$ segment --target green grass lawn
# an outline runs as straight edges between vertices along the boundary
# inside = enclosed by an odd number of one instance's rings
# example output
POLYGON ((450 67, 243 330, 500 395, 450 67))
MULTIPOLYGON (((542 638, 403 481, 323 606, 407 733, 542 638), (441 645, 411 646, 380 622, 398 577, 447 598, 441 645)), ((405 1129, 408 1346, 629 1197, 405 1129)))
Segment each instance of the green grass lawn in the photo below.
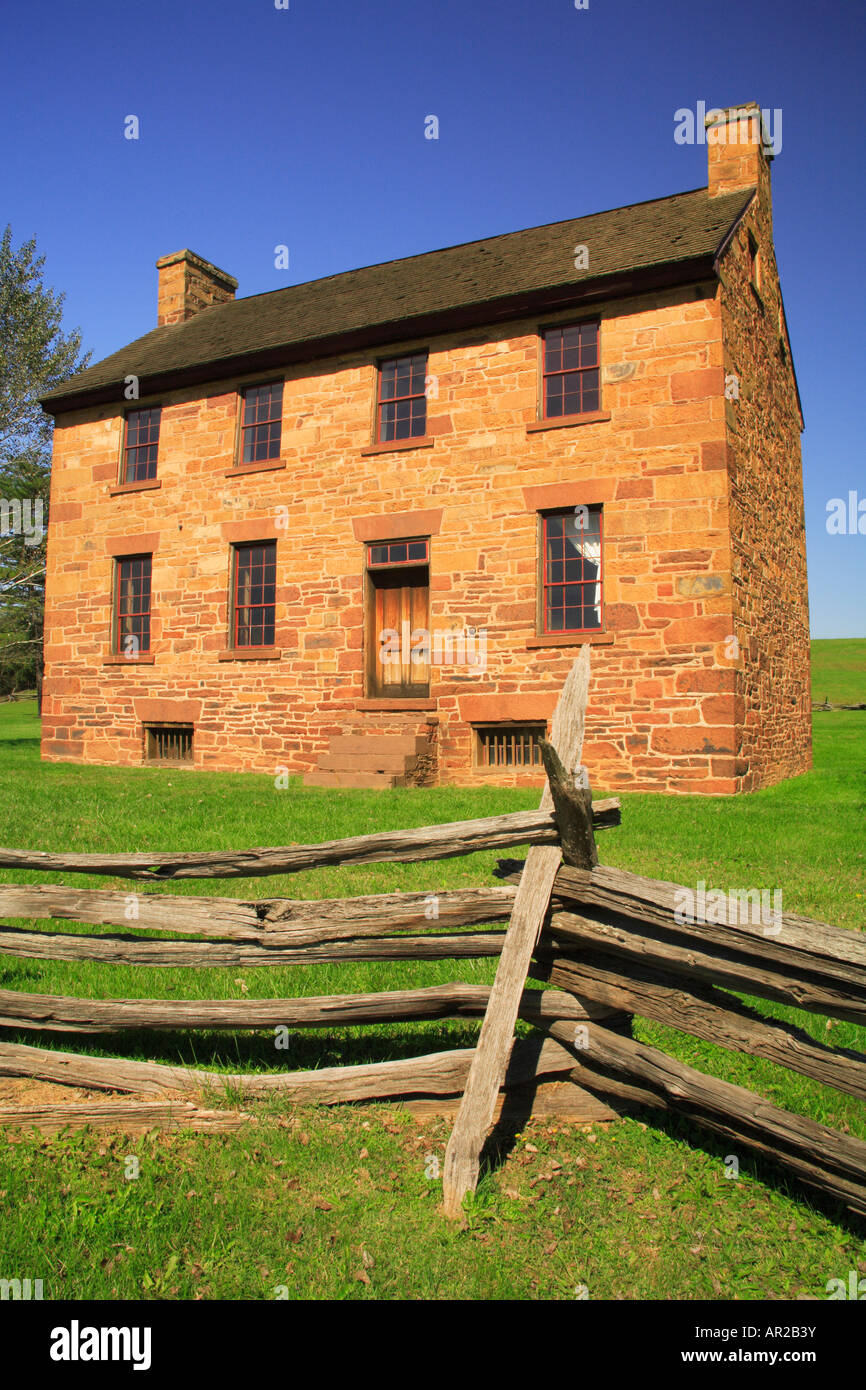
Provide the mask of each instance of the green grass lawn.
POLYGON ((811 642, 811 660, 812 700, 820 703, 827 699, 834 704, 853 704, 866 702, 866 639, 819 639, 811 642))
MULTIPOLYGON (((449 1125, 382 1105, 330 1110, 275 1101, 255 1107, 256 1122, 240 1134, 116 1136, 85 1132, 52 1139, 12 1133, 0 1137, 0 1277, 43 1278, 46 1298, 273 1298, 285 1288, 290 1298, 570 1298, 584 1284, 591 1298, 824 1298, 827 1279, 866 1272, 865 1226, 740 1153, 740 1179, 726 1179, 726 1148, 681 1121, 659 1124, 640 1113, 595 1132, 534 1120, 500 1166, 483 1178, 465 1230, 456 1230, 435 1212, 442 1184, 430 1175, 443 1158, 449 1125), (126 1180, 124 1159, 140 1159, 140 1177, 126 1180)), ((197 849, 305 842, 520 809, 537 804, 537 793, 494 788, 377 792, 275 788, 269 777, 40 764, 35 708, 0 704, 0 844, 58 850, 197 849)), ((863 813, 866 788, 866 715, 839 711, 814 718, 814 771, 780 786, 735 799, 623 795, 623 826, 599 837, 604 862, 687 884, 782 888, 784 909, 862 930, 866 919, 863 813)), ((93 997, 245 997, 276 997, 492 979, 493 962, 377 963, 247 970, 179 970, 1 958, 2 988, 93 997)), ((472 1043, 474 1025, 420 1024, 299 1034, 290 1052, 275 1052, 271 1033, 125 1035, 120 1039, 5 1032, 5 1039, 229 1069, 283 1069, 406 1055, 472 1043)), ((179 882, 166 890, 180 894, 319 897, 402 889, 426 890, 491 882, 495 853, 429 864, 360 866, 270 879, 179 882)), ((866 1138, 866 1119, 859 1103, 761 1060, 735 1054, 638 1019, 636 1035, 707 1071, 747 1086, 787 1107, 866 1138)), ((826 1020, 754 1000, 766 1014, 788 1018, 826 1041, 826 1020)), ((5 872, 6 880, 101 886, 111 879, 5 872)), ((821 651, 822 670, 837 670, 847 700, 857 665, 821 651)), ((836 1044, 866 1050, 866 1030, 835 1022, 830 1033, 836 1044)))

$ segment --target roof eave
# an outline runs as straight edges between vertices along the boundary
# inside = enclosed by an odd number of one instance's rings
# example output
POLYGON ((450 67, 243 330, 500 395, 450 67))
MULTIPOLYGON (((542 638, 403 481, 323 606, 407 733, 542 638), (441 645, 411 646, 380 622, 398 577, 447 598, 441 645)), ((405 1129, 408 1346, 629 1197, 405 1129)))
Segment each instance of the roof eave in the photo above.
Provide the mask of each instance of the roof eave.
MULTIPOLYGON (((607 300, 716 278, 717 252, 594 278, 577 284, 571 283, 403 318, 389 320, 340 333, 206 361, 139 379, 139 395, 150 397, 171 390, 304 361, 311 361, 440 333, 494 324, 501 321, 597 303, 607 300)), ((54 416, 123 399, 125 373, 114 383, 59 395, 54 391, 39 399, 44 412, 54 416)))

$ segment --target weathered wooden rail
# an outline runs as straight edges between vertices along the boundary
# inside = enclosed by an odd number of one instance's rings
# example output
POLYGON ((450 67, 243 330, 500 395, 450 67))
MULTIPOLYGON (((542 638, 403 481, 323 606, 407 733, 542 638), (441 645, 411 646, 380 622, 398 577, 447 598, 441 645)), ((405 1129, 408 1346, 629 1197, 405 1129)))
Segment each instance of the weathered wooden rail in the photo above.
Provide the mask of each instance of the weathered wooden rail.
MULTIPOLYGON (((408 830, 365 835, 323 844, 194 853, 77 854, 1 849, 0 866, 9 870, 95 874, 134 881, 135 890, 4 883, 0 889, 0 954, 28 958, 172 967, 241 968, 371 960, 495 959, 501 954, 519 889, 503 885, 427 893, 392 893, 322 901, 179 896, 161 890, 178 879, 248 877, 298 872, 324 866, 433 860, 519 845, 546 846, 558 862, 559 827, 548 798, 539 810, 408 830), (45 928, 62 921, 115 930, 69 933, 45 928), (38 931, 11 925, 23 918, 40 923, 38 931)), ((455 982, 431 988, 342 996, 234 1000, 94 999, 0 990, 0 1027, 20 1033, 83 1035, 190 1029, 301 1029, 484 1018, 492 990, 455 982)), ((471 1064, 472 1050, 310 1072, 226 1075, 203 1070, 78 1055, 13 1042, 0 1044, 0 1073, 31 1076, 99 1089, 192 1094, 228 1085, 252 1095, 272 1093, 333 1103, 358 1099, 460 1096, 471 1064)), ((508 1038, 503 1090, 553 1076, 569 1082, 574 1062, 558 1042, 538 1035, 536 1045, 508 1038)), ((527 988, 524 980, 514 1014, 530 1024, 603 1018, 613 1028, 626 1026, 625 1015, 600 1004, 585 1007, 568 992, 527 988)), ((609 798, 591 805, 592 823, 599 830, 619 822, 619 801, 609 798)), ((587 1115, 615 1114, 570 1082, 576 1105, 587 1104, 587 1115)))
MULTIPOLYGON (((560 837, 556 819, 549 809, 534 812, 522 812, 406 830, 377 833, 317 844, 251 849, 246 851, 170 852, 141 852, 130 854, 60 854, 44 851, 0 850, 0 868, 28 869, 91 873, 154 882, 194 878, 252 877, 300 872, 323 867, 386 862, 416 862, 436 860, 518 845, 557 845, 560 837)), ((619 801, 615 798, 593 803, 593 821, 598 828, 619 823, 619 801)))
MULTIPOLYGON (((20 958, 93 961, 164 967, 244 968, 371 960, 497 959, 493 987, 459 983, 367 994, 234 1000, 96 999, 0 990, 0 1027, 15 1033, 96 1035, 205 1029, 317 1029, 434 1020, 482 1020, 477 1046, 382 1062, 299 1071, 226 1074, 195 1067, 90 1056, 16 1041, 0 1041, 0 1074, 145 1097, 138 1121, 217 1127, 219 1114, 190 1104, 212 1089, 322 1103, 461 1097, 444 1171, 444 1211, 455 1216, 478 1179, 482 1150, 503 1095, 551 1079, 564 1081, 598 1113, 612 1116, 626 1104, 679 1112, 712 1133, 780 1166, 813 1188, 866 1215, 866 1143, 772 1105, 751 1091, 715 1079, 631 1038, 630 1017, 639 1015, 732 1050, 762 1057, 854 1097, 866 1098, 866 1055, 818 1041, 801 1028, 762 1014, 738 993, 861 1025, 866 1023, 866 940, 859 934, 788 914, 768 922, 682 921, 680 887, 598 864, 595 833, 619 822, 619 803, 576 788, 589 674, 587 647, 566 682, 543 753, 548 780, 539 810, 308 845, 196 853, 76 854, 0 849, 0 869, 107 875, 136 882, 136 889, 0 883, 0 954, 20 958), (526 863, 506 862, 499 883, 487 887, 316 900, 182 896, 161 891, 174 880, 288 874, 323 866, 432 860, 528 845, 526 863), (19 922, 70 922, 113 931, 71 932, 11 925, 19 922), (530 1037, 514 1040, 517 1019, 534 1027, 530 1037)), ((136 1120, 135 1101, 67 1108, 75 1124, 136 1120)), ((17 1111, 0 1109, 0 1126, 15 1118, 55 1129, 63 1117, 49 1107, 17 1111)), ((226 1125, 244 1122, 232 1111, 226 1125)))

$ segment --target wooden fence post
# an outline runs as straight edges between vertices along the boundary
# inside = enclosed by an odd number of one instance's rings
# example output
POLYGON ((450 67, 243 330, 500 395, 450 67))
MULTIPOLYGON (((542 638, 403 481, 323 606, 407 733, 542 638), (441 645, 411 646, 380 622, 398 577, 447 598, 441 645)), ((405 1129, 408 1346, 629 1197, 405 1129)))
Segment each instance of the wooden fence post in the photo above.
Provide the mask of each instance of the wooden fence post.
MULTIPOLYGON (((477 1187, 481 1153, 493 1120, 497 1096, 505 1078, 519 1006, 536 943, 547 913, 554 881, 563 856, 559 845, 530 848, 520 881, 495 978, 460 1107, 446 1151, 443 1176, 444 1211, 450 1218, 460 1217, 464 1195, 477 1187)), ((590 647, 585 643, 566 680, 552 721, 551 742, 568 778, 581 759, 590 670, 590 647)), ((551 810, 555 802, 549 784, 542 795, 540 810, 551 810)))
POLYGON ((562 859, 566 864, 589 870, 598 865, 598 857, 592 822, 592 798, 590 789, 576 787, 574 775, 565 769, 553 744, 542 738, 539 742, 553 800, 558 830, 560 835, 562 859))

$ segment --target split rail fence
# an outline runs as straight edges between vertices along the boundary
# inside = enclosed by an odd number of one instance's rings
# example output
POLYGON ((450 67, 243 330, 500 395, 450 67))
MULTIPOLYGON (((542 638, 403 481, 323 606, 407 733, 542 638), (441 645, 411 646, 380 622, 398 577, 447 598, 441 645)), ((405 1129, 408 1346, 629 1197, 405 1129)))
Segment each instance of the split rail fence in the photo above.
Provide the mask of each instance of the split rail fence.
MULTIPOLYGON (((539 810, 304 846, 195 853, 78 854, 0 849, 1 869, 109 875, 148 886, 136 898, 135 930, 174 933, 174 939, 33 931, 0 925, 0 954, 41 959, 116 962, 135 965, 245 968, 372 960, 499 959, 493 987, 460 983, 364 994, 276 999, 210 1000, 94 999, 0 990, 0 1029, 55 1034, 121 1034, 132 1030, 324 1028, 442 1019, 482 1019, 477 1045, 418 1057, 294 1072, 233 1074, 0 1041, 0 1073, 156 1099, 114 1106, 118 1119, 157 1123, 171 1097, 182 1096, 175 1117, 204 1128, 219 1126, 219 1111, 198 1110, 190 1101, 210 1088, 324 1103, 462 1096, 444 1164, 444 1210, 454 1217, 475 1185, 501 1094, 544 1078, 569 1081, 615 1111, 635 1105, 679 1114, 861 1214, 866 1214, 866 1142, 776 1106, 748 1089, 712 1077, 632 1038, 629 1017, 637 1014, 729 1049, 765 1058, 847 1094, 866 1097, 866 1055, 819 1042, 794 1025, 764 1015, 737 997, 740 993, 824 1016, 866 1025, 866 941, 860 934, 787 914, 771 925, 691 923, 679 920, 677 886, 598 864, 595 832, 620 823, 618 800, 596 800, 577 784, 589 679, 589 647, 585 647, 567 680, 542 751, 548 779, 539 810), (529 845, 525 863, 509 862, 498 885, 438 892, 436 919, 427 921, 430 892, 384 894, 327 900, 184 897, 152 891, 178 879, 256 877, 337 865, 433 860, 529 845), (532 1036, 514 1039, 517 1018, 534 1026, 532 1036)), ((128 891, 8 883, 0 885, 0 921, 32 919, 129 928, 128 891)), ((88 1123, 97 1110, 80 1107, 88 1123)))

